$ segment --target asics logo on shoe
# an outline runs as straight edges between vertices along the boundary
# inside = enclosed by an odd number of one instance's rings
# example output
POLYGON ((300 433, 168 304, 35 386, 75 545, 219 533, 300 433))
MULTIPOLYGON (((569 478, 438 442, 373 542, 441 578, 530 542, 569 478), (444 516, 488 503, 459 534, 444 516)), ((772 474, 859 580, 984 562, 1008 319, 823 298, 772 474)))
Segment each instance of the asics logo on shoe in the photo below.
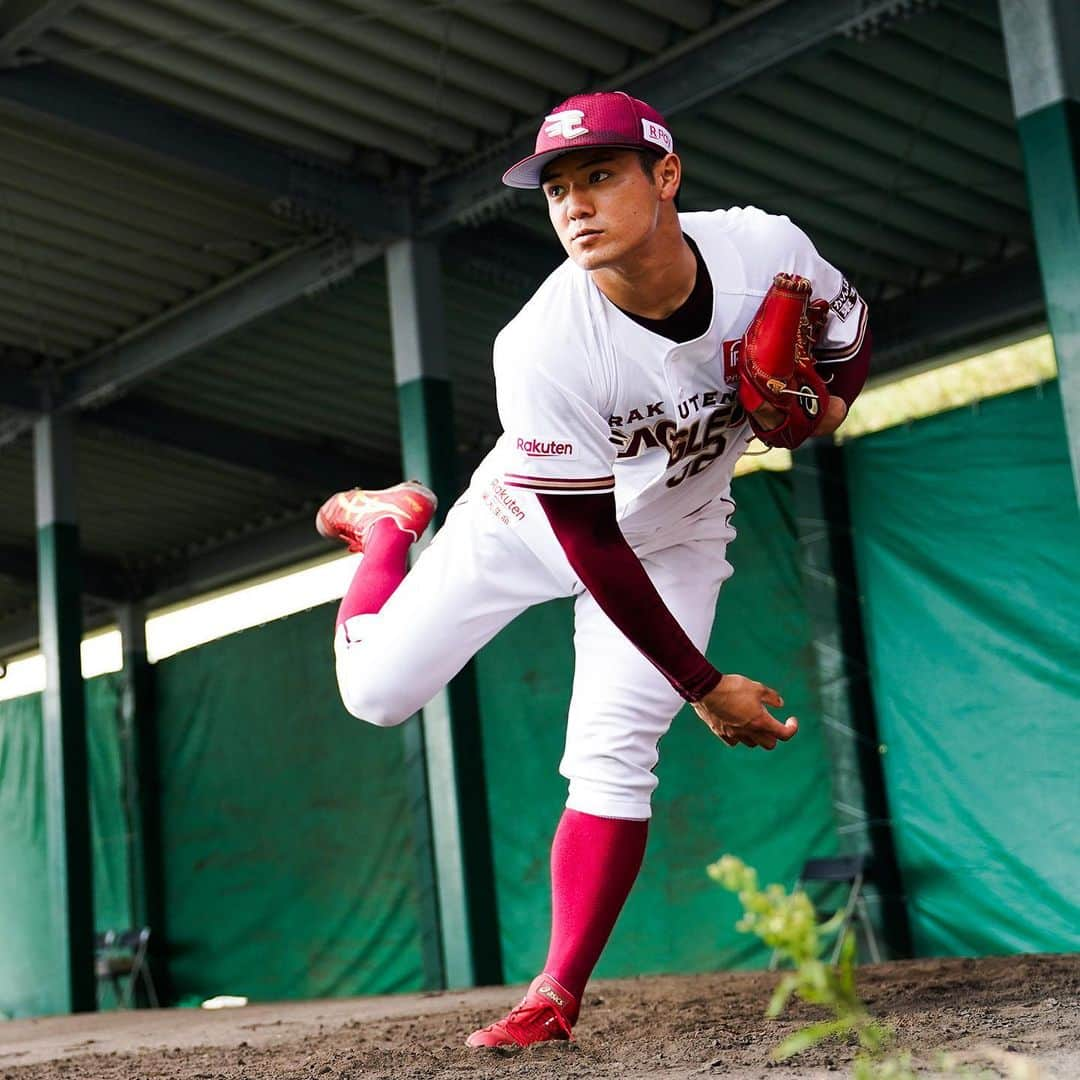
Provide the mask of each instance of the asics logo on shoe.
POLYGON ((565 999, 555 992, 553 988, 548 984, 544 983, 537 989, 537 993, 548 998, 561 1008, 565 1007, 567 1003, 565 999))

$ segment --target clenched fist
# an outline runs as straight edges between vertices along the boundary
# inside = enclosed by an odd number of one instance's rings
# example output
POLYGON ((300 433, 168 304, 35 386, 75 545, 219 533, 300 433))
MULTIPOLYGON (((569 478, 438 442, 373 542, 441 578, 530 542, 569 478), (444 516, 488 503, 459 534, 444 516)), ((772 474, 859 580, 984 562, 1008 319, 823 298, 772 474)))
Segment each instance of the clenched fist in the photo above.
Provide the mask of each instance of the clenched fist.
POLYGON ((716 735, 730 746, 743 745, 773 750, 779 741, 789 741, 798 731, 798 722, 794 715, 781 724, 765 706, 782 707, 783 701, 778 692, 760 683, 738 674, 725 674, 713 690, 698 702, 691 703, 694 710, 716 735))

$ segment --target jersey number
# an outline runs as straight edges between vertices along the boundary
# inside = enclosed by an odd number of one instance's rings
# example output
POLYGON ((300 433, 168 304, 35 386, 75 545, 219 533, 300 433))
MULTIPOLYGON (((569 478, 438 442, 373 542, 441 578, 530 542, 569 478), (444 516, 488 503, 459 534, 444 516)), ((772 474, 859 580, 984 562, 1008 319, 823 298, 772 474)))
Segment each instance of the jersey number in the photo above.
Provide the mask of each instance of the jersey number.
POLYGON ((677 430, 672 437, 669 448, 669 468, 686 459, 686 464, 679 472, 665 481, 668 487, 679 486, 685 479, 698 475, 724 453, 727 442, 724 432, 730 417, 722 411, 715 411, 706 421, 697 420, 686 428, 677 430))

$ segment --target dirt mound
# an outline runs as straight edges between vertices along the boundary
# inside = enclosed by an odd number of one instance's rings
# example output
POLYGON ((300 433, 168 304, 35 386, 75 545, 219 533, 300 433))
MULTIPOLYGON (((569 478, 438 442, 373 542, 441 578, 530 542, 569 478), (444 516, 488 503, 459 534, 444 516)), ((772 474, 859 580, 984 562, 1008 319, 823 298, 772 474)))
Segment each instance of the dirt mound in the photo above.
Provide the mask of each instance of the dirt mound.
MULTIPOLYGON (((514 991, 496 988, 434 995, 258 1006, 209 1022, 204 1014, 176 1010, 15 1022, 0 1027, 0 1076, 7 1080, 443 1080, 534 1080, 552 1077, 651 1080, 711 1076, 751 1080, 780 1080, 835 1075, 849 1063, 853 1051, 844 1044, 815 1048, 784 1067, 770 1064, 770 1050, 787 1034, 820 1015, 800 1005, 781 1021, 768 1021, 762 1016, 777 975, 755 972, 603 981, 586 992, 584 1010, 572 1044, 546 1044, 515 1055, 468 1051, 461 1044, 468 1032, 514 1002, 514 991)), ((985 1048, 1022 1053, 1040 1062, 1045 1078, 1080 1079, 1080 955, 910 961, 860 969, 860 988, 875 1015, 897 1027, 900 1043, 931 1061, 939 1049, 958 1051, 985 1048)))

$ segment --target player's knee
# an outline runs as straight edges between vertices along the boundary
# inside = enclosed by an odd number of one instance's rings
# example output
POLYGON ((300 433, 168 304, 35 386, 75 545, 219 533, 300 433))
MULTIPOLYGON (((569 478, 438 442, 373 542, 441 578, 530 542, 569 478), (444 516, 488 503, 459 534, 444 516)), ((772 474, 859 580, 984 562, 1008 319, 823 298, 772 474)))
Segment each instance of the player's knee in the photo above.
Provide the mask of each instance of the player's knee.
POLYGON ((354 717, 375 726, 392 727, 404 722, 415 710, 414 706, 403 698, 401 679, 391 680, 381 677, 377 666, 366 662, 358 643, 350 646, 343 627, 339 627, 335 638, 336 672, 339 693, 345 709, 354 717))
POLYGON ((342 701, 346 709, 353 717, 378 727, 392 727, 403 723, 415 710, 397 694, 382 692, 385 688, 374 686, 367 681, 342 679, 338 681, 342 701))

